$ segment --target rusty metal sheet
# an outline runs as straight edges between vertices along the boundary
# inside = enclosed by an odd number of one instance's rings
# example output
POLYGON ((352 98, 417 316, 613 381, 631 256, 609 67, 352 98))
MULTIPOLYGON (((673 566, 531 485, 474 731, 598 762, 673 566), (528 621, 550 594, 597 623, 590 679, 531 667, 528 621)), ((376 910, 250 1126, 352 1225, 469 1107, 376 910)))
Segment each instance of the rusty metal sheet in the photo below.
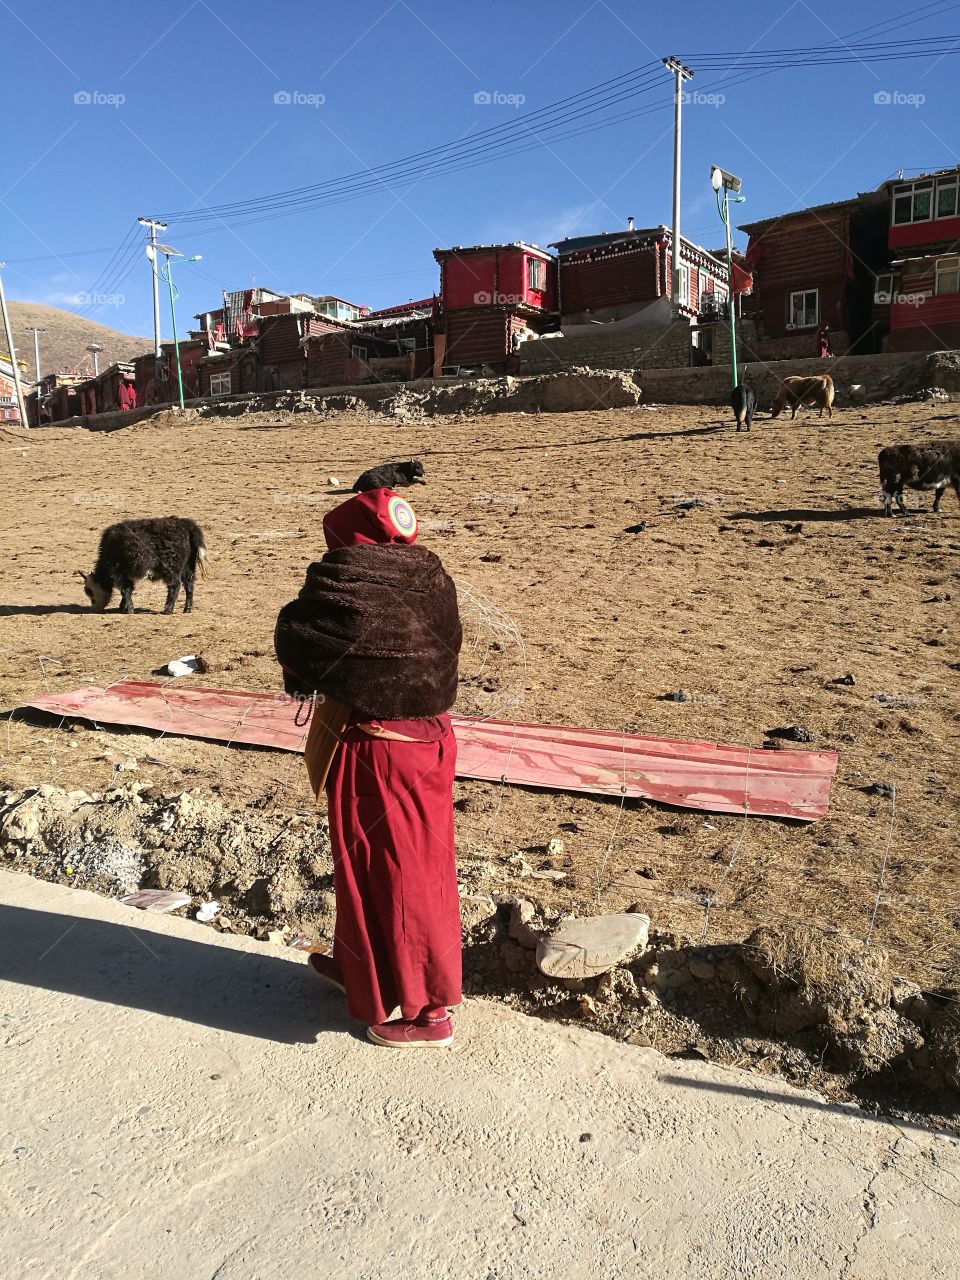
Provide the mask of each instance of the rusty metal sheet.
MULTIPOLYGON (((453 717, 458 744, 457 776, 553 790, 649 799, 684 808, 813 821, 826 813, 838 756, 834 752, 776 751, 562 726, 453 717)), ((41 711, 105 725, 124 724, 176 735, 303 752, 307 728, 294 723, 295 703, 285 695, 124 680, 109 686, 94 686, 39 698, 26 705, 41 711)))

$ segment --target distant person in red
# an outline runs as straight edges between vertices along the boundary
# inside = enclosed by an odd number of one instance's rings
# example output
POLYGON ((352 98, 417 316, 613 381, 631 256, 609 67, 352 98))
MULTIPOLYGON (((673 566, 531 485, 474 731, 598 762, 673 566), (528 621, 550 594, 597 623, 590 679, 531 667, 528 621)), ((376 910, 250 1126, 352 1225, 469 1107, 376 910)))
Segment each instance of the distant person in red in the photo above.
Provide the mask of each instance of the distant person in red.
POLYGON ((390 1047, 446 1046, 454 1039, 449 1007, 461 1000, 461 930, 454 850, 453 791, 456 745, 447 711, 456 697, 461 630, 455 587, 435 553, 417 546, 418 523, 410 505, 391 489, 376 489, 353 497, 325 515, 323 525, 328 552, 309 568, 300 596, 280 610, 274 643, 288 693, 322 692, 353 709, 326 783, 336 902, 333 956, 312 953, 309 962, 316 975, 344 990, 350 1015, 367 1023, 369 1040, 390 1047), (401 1018, 389 1020, 398 1006, 401 1018))
POLYGON ((829 325, 823 324, 818 331, 819 353, 820 357, 831 357, 833 353, 831 349, 829 325))

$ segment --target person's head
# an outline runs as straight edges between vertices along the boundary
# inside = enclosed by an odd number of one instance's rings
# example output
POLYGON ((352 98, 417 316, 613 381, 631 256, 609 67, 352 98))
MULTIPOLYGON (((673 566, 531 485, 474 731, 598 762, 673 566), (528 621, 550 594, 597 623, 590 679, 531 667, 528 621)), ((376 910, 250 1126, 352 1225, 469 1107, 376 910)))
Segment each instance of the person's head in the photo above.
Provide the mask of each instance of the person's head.
POLYGON ((418 534, 418 522, 412 507, 392 489, 380 488, 357 494, 328 512, 323 518, 323 531, 328 548, 332 550, 363 544, 395 544, 408 545, 416 541, 418 534))

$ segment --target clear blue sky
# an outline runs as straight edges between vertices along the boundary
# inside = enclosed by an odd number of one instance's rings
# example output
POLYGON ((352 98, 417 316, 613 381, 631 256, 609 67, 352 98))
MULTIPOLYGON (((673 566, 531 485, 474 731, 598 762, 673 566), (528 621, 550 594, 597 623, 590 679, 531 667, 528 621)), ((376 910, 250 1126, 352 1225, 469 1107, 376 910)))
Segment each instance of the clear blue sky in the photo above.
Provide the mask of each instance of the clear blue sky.
MULTIPOLYGON (((69 307, 92 286, 138 215, 206 207, 324 181, 499 125, 672 52, 689 58, 720 51, 819 45, 919 6, 919 0, 680 3, 655 7, 626 0, 438 3, 433 0, 357 0, 344 4, 288 0, 284 4, 179 0, 163 6, 59 0, 0 0, 6 119, 0 205, 0 248, 9 297, 69 307), (284 93, 324 102, 275 102, 284 93), (66 256, 104 247, 99 256, 66 256)), ((510 158, 273 221, 239 227, 172 223, 165 239, 204 261, 178 270, 183 318, 219 304, 219 290, 261 285, 282 291, 331 292, 377 308, 430 294, 437 284, 433 247, 523 238, 543 245, 565 234, 619 228, 631 214, 639 226, 670 222, 672 149, 671 79, 662 69, 655 89, 623 107, 661 106, 650 114, 510 158)), ((741 221, 844 197, 896 174, 958 163, 958 57, 781 71, 745 83, 744 66, 698 74, 689 89, 722 97, 685 108, 682 230, 707 248, 723 242, 707 177, 713 161, 742 176, 748 202, 737 210, 741 221), (876 102, 886 92, 914 101, 876 102)), ((151 326, 149 265, 135 250, 130 273, 108 272, 99 288, 126 299, 81 307, 84 315, 132 333, 147 334, 151 326)), ((941 4, 902 27, 860 39, 906 39, 960 32, 960 4, 941 4)))

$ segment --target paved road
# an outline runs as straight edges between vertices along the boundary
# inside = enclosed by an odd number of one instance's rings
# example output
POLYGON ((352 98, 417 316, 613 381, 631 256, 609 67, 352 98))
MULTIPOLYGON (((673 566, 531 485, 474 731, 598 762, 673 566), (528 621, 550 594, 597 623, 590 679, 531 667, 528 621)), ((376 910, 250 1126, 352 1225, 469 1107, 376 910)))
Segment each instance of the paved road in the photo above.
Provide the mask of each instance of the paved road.
POLYGON ((2 1018, 0 1157, 0 1275, 85 1280, 394 1280, 550 1280, 554 1277, 697 1279, 843 1277, 853 1280, 953 1280, 960 1272, 960 1145, 943 1135, 878 1121, 746 1074, 670 1059, 590 1033, 540 1022, 473 1000, 458 1013, 459 1040, 454 1050, 412 1054, 370 1047, 334 997, 315 989, 300 957, 178 919, 149 917, 92 895, 0 873, 0 1014, 2 1018))

